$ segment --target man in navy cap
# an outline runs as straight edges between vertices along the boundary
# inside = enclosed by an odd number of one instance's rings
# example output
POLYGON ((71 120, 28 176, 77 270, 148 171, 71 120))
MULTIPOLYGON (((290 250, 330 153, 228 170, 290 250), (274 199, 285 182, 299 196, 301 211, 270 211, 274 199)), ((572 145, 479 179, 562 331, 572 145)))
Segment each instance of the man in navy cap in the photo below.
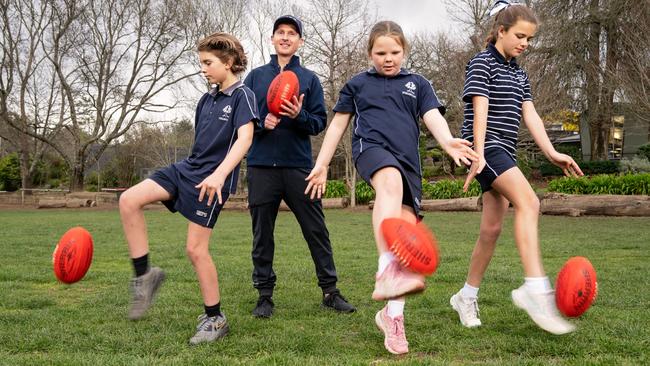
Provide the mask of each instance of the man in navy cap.
POLYGON ((259 298, 253 316, 267 318, 272 315, 274 305, 272 297, 277 277, 272 267, 275 245, 273 233, 280 203, 283 199, 294 214, 298 221, 314 262, 319 285, 323 293, 322 306, 341 312, 351 313, 356 310, 341 294, 336 286, 337 276, 331 246, 320 199, 311 199, 305 194, 306 178, 312 167, 311 136, 316 136, 326 128, 327 116, 322 87, 316 75, 311 71, 301 66, 299 57, 294 54, 304 43, 302 22, 294 16, 285 15, 278 18, 274 23, 271 40, 276 52, 269 63, 251 71, 243 83, 255 92, 260 114, 260 119, 247 160, 248 197, 253 229, 253 241, 252 258, 254 267, 252 276, 254 287, 259 291, 259 298), (297 75, 300 86, 299 96, 284 102, 280 116, 269 113, 266 98, 269 86, 274 78, 283 70, 291 70, 297 75))

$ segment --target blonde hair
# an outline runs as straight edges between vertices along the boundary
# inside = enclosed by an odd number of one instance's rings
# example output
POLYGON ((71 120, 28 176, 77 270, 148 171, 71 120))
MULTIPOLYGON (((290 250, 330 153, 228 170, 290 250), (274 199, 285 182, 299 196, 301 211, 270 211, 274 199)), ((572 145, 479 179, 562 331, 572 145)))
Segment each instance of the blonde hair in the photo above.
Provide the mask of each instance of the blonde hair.
POLYGON ((368 46, 368 52, 369 56, 372 52, 372 49, 377 38, 384 36, 390 37, 394 39, 404 49, 404 53, 406 53, 408 49, 408 42, 407 42, 401 27, 396 23, 392 21, 380 21, 373 26, 370 33, 369 37, 368 46))
POLYGON ((486 44, 495 44, 498 38, 498 34, 500 27, 503 27, 506 32, 520 20, 526 21, 536 25, 538 24, 538 20, 532 10, 526 6, 516 4, 518 5, 511 5, 500 11, 496 14, 490 31, 486 39, 486 44))
POLYGON ((216 32, 200 40, 197 46, 199 52, 212 52, 215 56, 219 58, 221 62, 226 63, 232 62, 231 71, 235 74, 241 73, 246 69, 247 63, 247 58, 241 44, 237 38, 229 34, 222 32, 216 32))

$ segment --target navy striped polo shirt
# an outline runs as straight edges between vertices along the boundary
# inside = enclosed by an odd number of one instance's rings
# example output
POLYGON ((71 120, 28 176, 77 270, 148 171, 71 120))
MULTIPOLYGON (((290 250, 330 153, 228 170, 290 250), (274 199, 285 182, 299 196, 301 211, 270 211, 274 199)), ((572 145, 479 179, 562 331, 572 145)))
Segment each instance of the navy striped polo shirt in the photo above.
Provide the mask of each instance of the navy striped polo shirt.
POLYGON ((518 132, 522 115, 522 105, 524 101, 533 101, 528 77, 524 70, 519 67, 514 58, 508 61, 499 52, 493 44, 489 44, 486 50, 480 52, 469 61, 466 67, 466 77, 463 94, 463 101, 465 102, 464 121, 461 131, 462 138, 473 142, 473 125, 474 117, 472 97, 477 96, 487 97, 489 101, 485 142, 484 149, 500 148, 508 152, 515 162, 518 132))
POLYGON ((420 131, 419 126, 419 119, 431 109, 438 108, 442 115, 446 111, 438 99, 431 83, 421 75, 402 69, 396 76, 388 77, 379 74, 374 67, 360 73, 351 78, 342 88, 334 112, 355 113, 352 140, 353 159, 356 161, 361 153, 371 147, 376 146, 386 149, 408 168, 417 173, 421 173, 418 147, 420 131))
MULTIPOLYGON (((197 184, 215 171, 225 158, 236 140, 238 128, 243 126, 250 122, 257 123, 258 119, 257 103, 253 92, 240 81, 221 91, 216 88, 203 95, 197 106, 195 117, 195 135, 194 142, 190 156, 185 159, 174 164, 180 173, 190 181, 197 184)), ((235 194, 239 169, 239 163, 224 183, 223 190, 235 194)))

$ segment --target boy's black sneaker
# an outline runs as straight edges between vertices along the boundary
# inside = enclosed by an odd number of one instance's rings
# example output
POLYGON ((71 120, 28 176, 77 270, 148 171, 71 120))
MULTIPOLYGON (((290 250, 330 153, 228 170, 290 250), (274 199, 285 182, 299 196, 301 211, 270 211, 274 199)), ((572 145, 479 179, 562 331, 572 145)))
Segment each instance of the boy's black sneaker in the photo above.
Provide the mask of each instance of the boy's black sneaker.
POLYGON ((252 312, 252 316, 260 318, 270 318, 272 315, 274 307, 274 304, 271 297, 265 296, 260 296, 258 300, 255 308, 252 312))
POLYGON ((324 294, 322 303, 321 305, 322 307, 332 309, 338 312, 347 313, 351 313, 356 311, 356 308, 352 305, 341 295, 339 290, 336 290, 330 293, 324 294))

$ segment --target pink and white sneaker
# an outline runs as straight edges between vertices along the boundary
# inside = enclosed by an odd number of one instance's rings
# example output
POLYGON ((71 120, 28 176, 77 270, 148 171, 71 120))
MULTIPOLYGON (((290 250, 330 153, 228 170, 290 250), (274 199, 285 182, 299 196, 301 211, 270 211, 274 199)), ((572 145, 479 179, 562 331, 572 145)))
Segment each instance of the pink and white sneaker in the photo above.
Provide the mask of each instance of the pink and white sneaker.
POLYGON ((404 325, 404 316, 402 315, 392 318, 387 314, 387 307, 383 307, 380 311, 376 313, 375 320, 377 326, 384 334, 384 346, 391 354, 403 354, 408 353, 408 342, 406 339, 404 325))
POLYGON ((399 297, 405 295, 421 292, 426 288, 424 276, 408 270, 403 267, 396 261, 392 261, 381 274, 376 276, 375 287, 372 296, 373 300, 382 301, 399 297))

